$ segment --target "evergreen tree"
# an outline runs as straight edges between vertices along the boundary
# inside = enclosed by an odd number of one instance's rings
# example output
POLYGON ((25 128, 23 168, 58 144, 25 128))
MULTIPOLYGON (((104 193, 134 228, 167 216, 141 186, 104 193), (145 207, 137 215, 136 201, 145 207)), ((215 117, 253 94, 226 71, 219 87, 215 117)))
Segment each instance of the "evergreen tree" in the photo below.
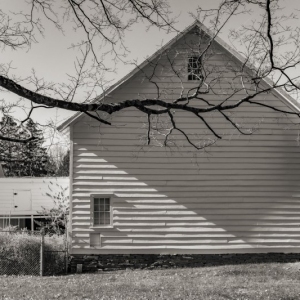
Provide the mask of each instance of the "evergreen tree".
POLYGON ((47 168, 46 168, 48 161, 48 155, 46 149, 42 145, 44 142, 44 138, 41 130, 39 130, 36 124, 29 118, 25 126, 28 131, 34 136, 36 137, 36 139, 25 144, 22 148, 27 160, 25 165, 24 163, 24 167, 19 176, 33 176, 38 177, 43 176, 47 176, 47 168))
POLYGON ((6 177, 11 177, 32 176, 36 177, 54 175, 49 173, 49 167, 47 168, 49 164, 49 158, 46 149, 43 147, 44 139, 42 132, 34 122, 30 118, 23 126, 17 123, 10 117, 4 117, 0 123, 0 130, 13 138, 24 139, 34 136, 36 138, 26 143, 19 143, 8 141, 0 141, 0 159, 3 163, 3 169, 6 177))
MULTIPOLYGON (((20 164, 20 167, 22 167, 22 162, 26 160, 26 158, 23 154, 21 150, 22 144, 9 141, 0 141, 0 160, 3 164, 3 169, 5 176, 14 176, 15 172, 14 170, 17 164, 20 164)), ((25 134, 24 129, 19 126, 10 116, 6 116, 1 119, 0 125, 0 129, 1 133, 5 134, 9 138, 18 138, 20 139, 25 138, 25 134)))

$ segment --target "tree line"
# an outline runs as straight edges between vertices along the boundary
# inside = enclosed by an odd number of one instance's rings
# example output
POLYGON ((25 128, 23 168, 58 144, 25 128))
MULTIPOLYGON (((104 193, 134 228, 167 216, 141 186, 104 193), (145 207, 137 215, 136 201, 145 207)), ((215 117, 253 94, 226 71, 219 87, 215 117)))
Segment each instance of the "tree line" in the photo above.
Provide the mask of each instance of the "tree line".
POLYGON ((30 118, 21 126, 11 116, 3 116, 0 122, 0 132, 8 138, 5 140, 0 140, 0 162, 2 166, 5 177, 21 177, 28 176, 35 177, 58 176, 69 176, 69 151, 61 155, 56 156, 44 146, 45 138, 43 132, 35 122, 30 118), (16 140, 26 140, 30 138, 30 136, 34 136, 35 138, 25 143, 21 143, 16 140))

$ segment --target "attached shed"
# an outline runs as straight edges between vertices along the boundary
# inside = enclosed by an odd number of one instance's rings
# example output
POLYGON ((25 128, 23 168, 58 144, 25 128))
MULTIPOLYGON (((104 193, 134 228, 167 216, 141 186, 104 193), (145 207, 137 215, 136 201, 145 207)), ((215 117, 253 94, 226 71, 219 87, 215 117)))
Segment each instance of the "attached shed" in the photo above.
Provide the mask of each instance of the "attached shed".
POLYGON ((29 230, 33 230, 36 226, 33 220, 44 218, 40 213, 45 207, 50 209, 54 207, 54 197, 58 195, 58 193, 63 192, 68 196, 69 190, 69 178, 65 177, 59 178, 41 178, 25 177, 23 178, 11 177, 0 178, 0 229, 10 226, 17 226, 20 228, 26 228, 29 230))
MULTIPOLYGON (((248 128, 254 134, 242 135, 219 113, 206 113, 206 121, 222 135, 222 140, 199 151, 192 147, 181 133, 174 131, 165 147, 164 143, 170 119, 152 119, 151 144, 146 143, 149 134, 147 115, 136 109, 128 108, 110 116, 113 126, 102 124, 83 114, 76 115, 60 126, 61 131, 70 127, 71 145, 71 221, 70 235, 72 240, 71 253, 75 255, 98 254, 155 254, 196 253, 299 252, 300 248, 300 151, 298 143, 299 121, 297 117, 285 114, 265 107, 246 104, 230 112, 239 128, 248 128)), ((102 103, 118 102, 128 99, 152 99, 157 97, 158 85, 162 99, 176 99, 184 86, 184 94, 196 84, 188 72, 188 66, 200 47, 205 47, 205 38, 211 34, 201 23, 195 23, 96 100, 102 103)), ((213 103, 224 100, 224 96, 235 87, 235 94, 230 101, 235 101, 245 94, 240 80, 235 80, 234 67, 243 64, 240 56, 221 40, 217 38, 213 43, 214 52, 207 61, 211 71, 209 79, 214 81, 220 69, 224 73, 216 82, 214 90, 205 96, 213 103)), ((174 111, 179 127, 184 129, 199 145, 215 138, 198 118, 179 111, 174 111)), ((280 109, 300 112, 298 102, 279 90, 257 96, 255 100, 280 109)))

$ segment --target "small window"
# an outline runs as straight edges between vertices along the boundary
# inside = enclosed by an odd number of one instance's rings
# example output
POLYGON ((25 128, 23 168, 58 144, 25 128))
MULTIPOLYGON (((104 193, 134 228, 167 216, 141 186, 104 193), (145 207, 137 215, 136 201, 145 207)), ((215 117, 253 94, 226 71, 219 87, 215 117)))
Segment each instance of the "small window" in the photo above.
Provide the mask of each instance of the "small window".
POLYGON ((93 218, 94 220, 93 225, 96 226, 106 226, 111 225, 111 199, 107 197, 94 197, 93 200, 93 218))
POLYGON ((200 57, 196 56, 193 56, 188 58, 188 80, 200 80, 202 76, 201 69, 201 62, 200 57))

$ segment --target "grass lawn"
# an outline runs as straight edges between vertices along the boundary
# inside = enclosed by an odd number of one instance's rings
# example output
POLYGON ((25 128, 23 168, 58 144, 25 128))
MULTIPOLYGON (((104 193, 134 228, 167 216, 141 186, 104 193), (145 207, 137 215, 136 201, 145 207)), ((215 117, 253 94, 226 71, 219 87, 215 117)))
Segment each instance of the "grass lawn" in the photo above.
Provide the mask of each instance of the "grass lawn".
POLYGON ((257 299, 282 299, 287 300, 300 299, 300 263, 265 263, 263 264, 248 264, 177 269, 143 270, 136 270, 105 272, 94 274, 79 274, 55 277, 9 276, 0 276, 0 300, 17 299, 117 299, 209 299, 232 299, 236 300, 257 299))

